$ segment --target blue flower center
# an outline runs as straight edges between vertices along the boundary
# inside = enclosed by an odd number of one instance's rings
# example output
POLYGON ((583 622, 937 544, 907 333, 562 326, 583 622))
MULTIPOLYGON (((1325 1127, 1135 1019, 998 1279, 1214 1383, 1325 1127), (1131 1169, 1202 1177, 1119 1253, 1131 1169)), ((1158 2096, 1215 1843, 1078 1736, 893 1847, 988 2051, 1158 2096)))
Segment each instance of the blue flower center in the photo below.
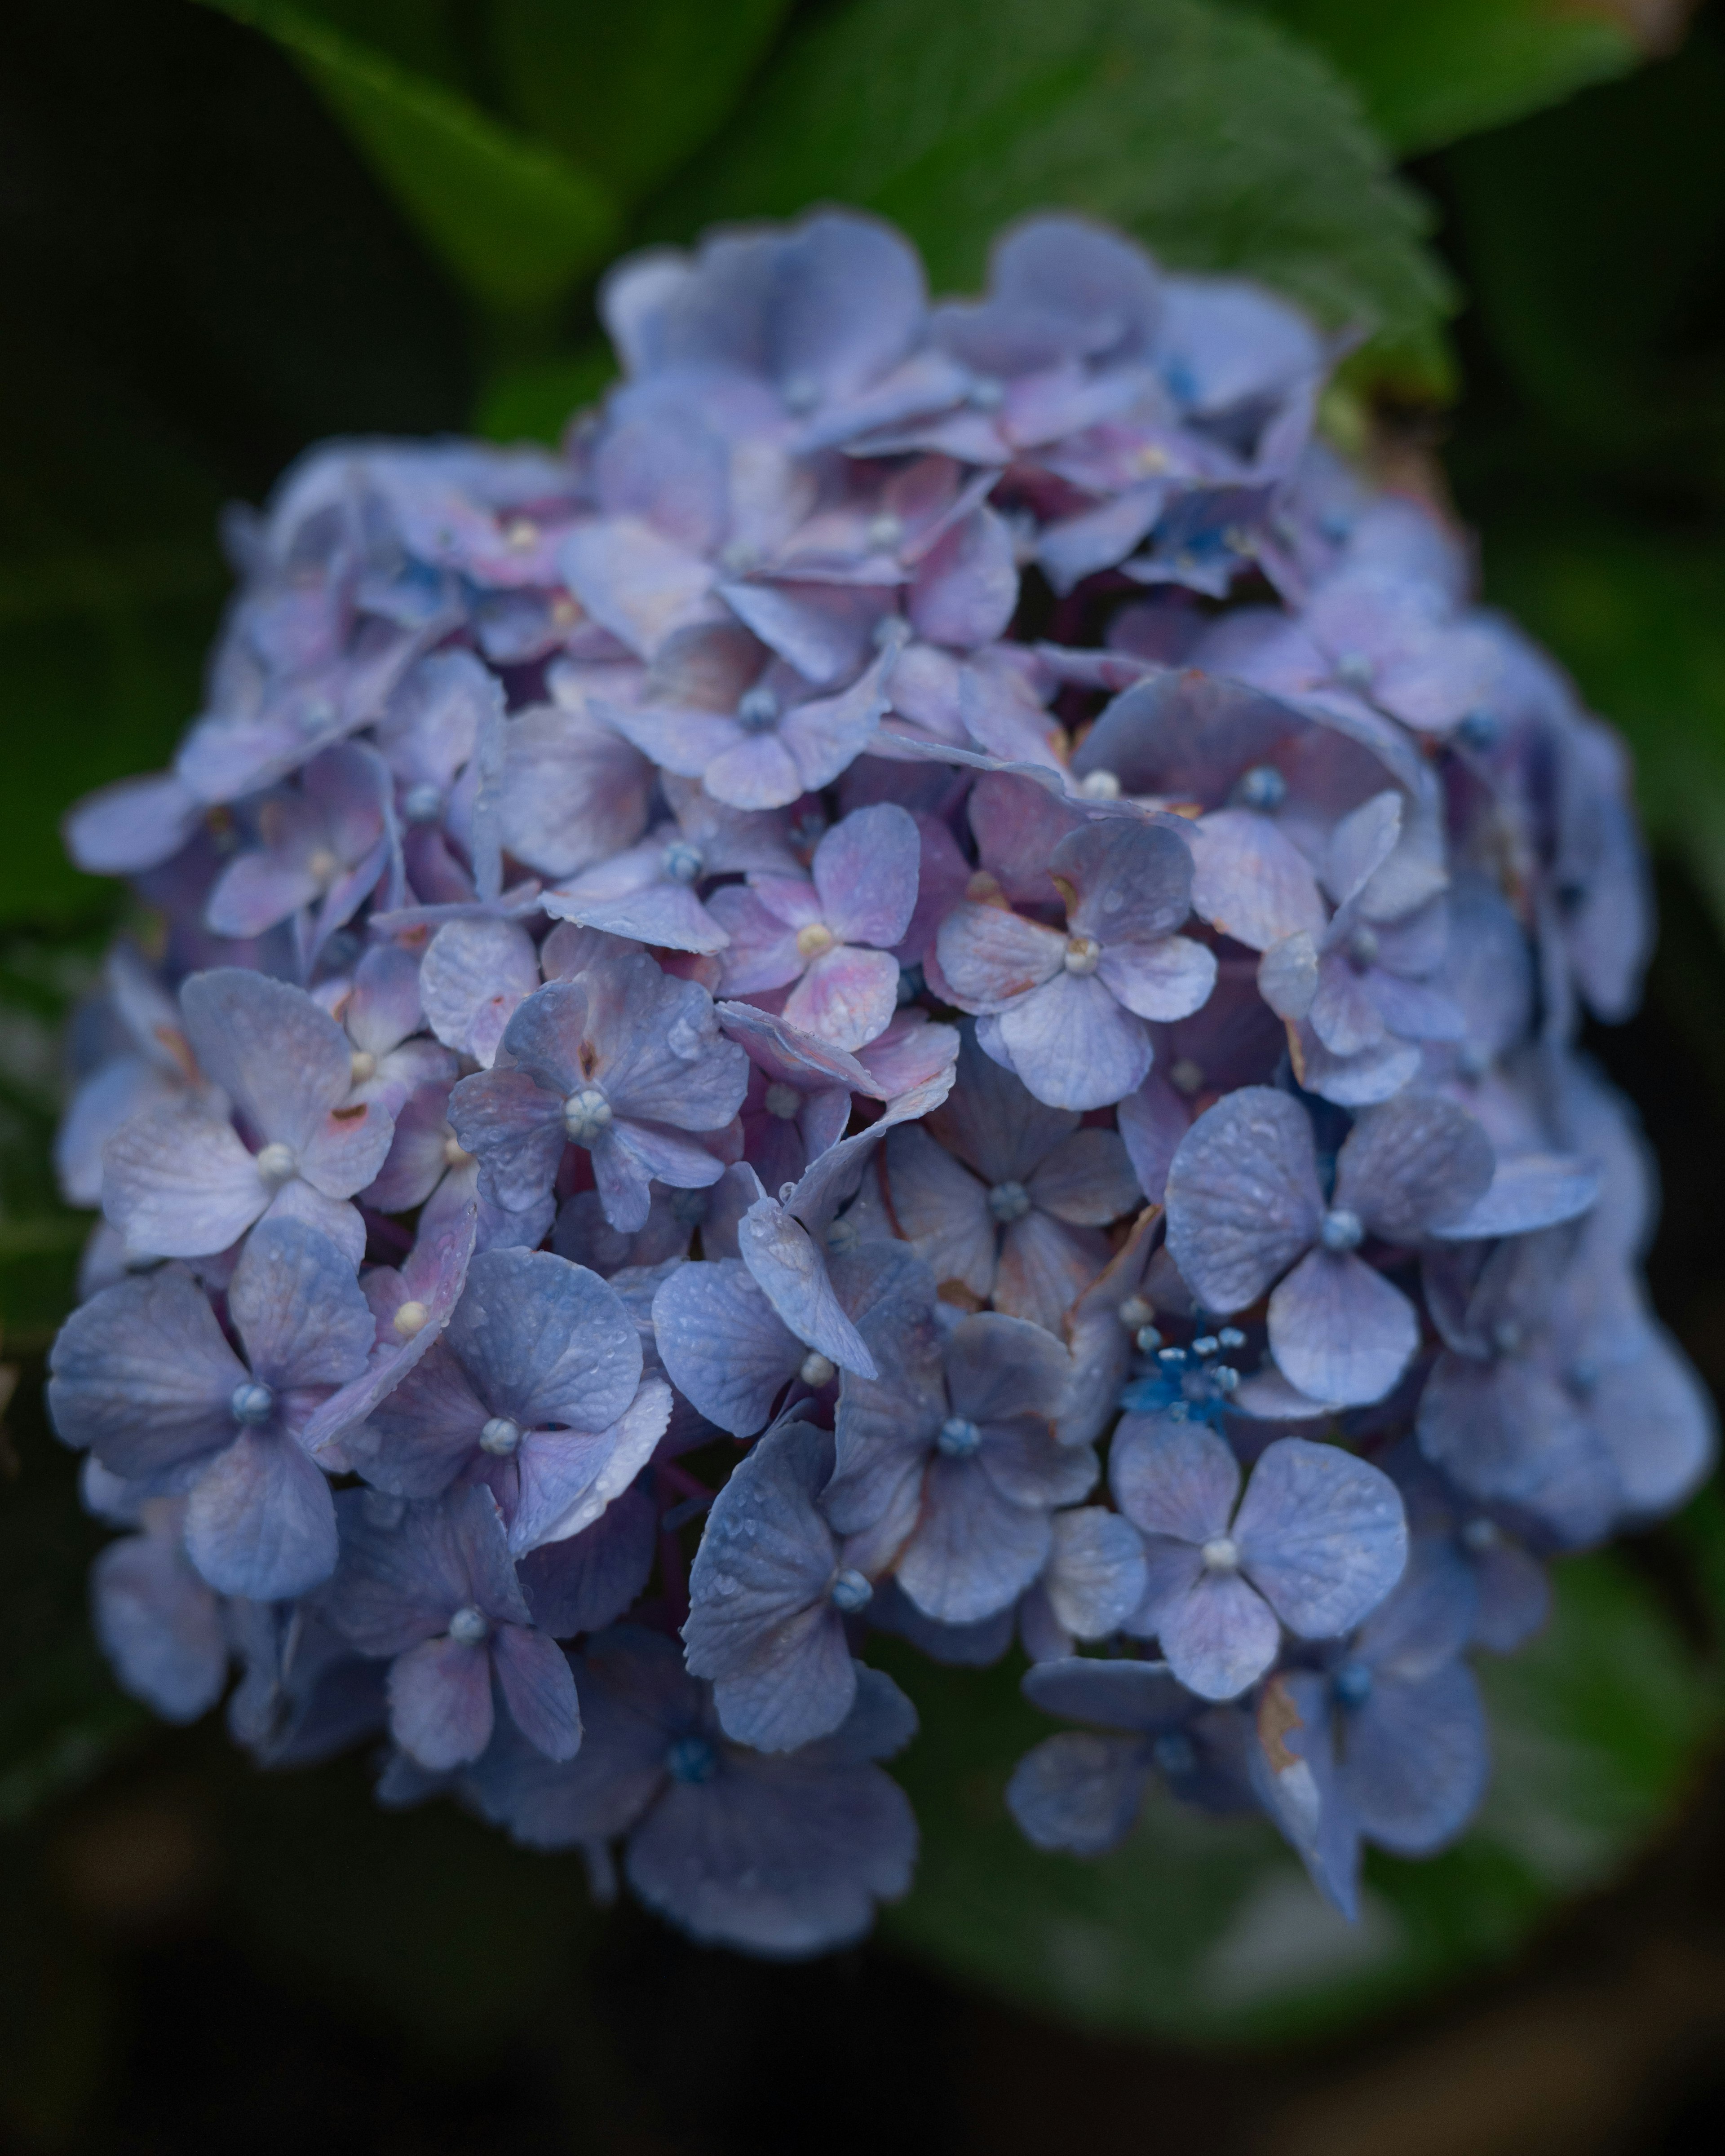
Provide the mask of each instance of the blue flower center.
POLYGON ((1368 926, 1362 925, 1353 930, 1348 939, 1347 955, 1355 971, 1363 972, 1376 962, 1379 952, 1379 940, 1376 932, 1368 926))
POLYGON ((454 1611, 449 1623, 449 1636, 459 1644, 466 1646, 478 1646, 490 1636, 491 1627, 485 1614, 475 1605, 466 1605, 454 1611))
POLYGON ((1363 1706, 1370 1697, 1373 1688, 1373 1677, 1369 1668, 1362 1662, 1351 1661, 1343 1664, 1333 1672, 1331 1681, 1335 1699, 1345 1708, 1357 1709, 1363 1706))
POLYGON ((954 1460, 968 1460, 974 1456, 981 1445, 981 1433, 975 1422, 954 1414, 942 1424, 937 1440, 937 1449, 943 1456, 954 1460))
POLYGON ((838 1572, 829 1590, 829 1599, 834 1607, 845 1614, 855 1614, 866 1606, 872 1598, 872 1585, 864 1574, 854 1568, 845 1568, 838 1572))
POLYGON ((1251 767, 1241 775, 1234 789, 1235 799, 1240 806, 1262 813, 1271 813, 1279 808, 1286 800, 1288 788, 1284 775, 1271 764, 1251 767))
POLYGON ((434 783, 422 783, 410 788, 403 799, 403 812, 405 820, 413 824, 429 824, 439 821, 443 812, 444 798, 442 790, 434 783))
POLYGON ((488 1419, 482 1427, 479 1440, 480 1448, 494 1456, 508 1457, 514 1455, 521 1444, 522 1433, 518 1424, 506 1416, 495 1416, 488 1419))
POLYGON ((711 1780, 717 1768, 718 1757, 715 1746, 706 1738, 695 1733, 675 1739, 665 1754, 665 1768, 673 1780, 685 1784, 701 1784, 711 1780))
POLYGON ((837 1373, 837 1364, 819 1350, 810 1349, 799 1366, 798 1375, 802 1382, 814 1389, 818 1389, 831 1382, 837 1373))
POLYGON ((757 733, 770 731, 777 725, 780 714, 778 699, 771 689, 759 684, 744 692, 736 708, 736 721, 745 732, 757 733))
POLYGON ((1365 1236, 1363 1224, 1358 1214, 1347 1208, 1336 1208, 1325 1212, 1320 1225, 1319 1240, 1324 1250, 1333 1254, 1344 1254, 1357 1250, 1365 1236))
POLYGON ((235 1421, 244 1426, 258 1426, 270 1421, 275 1404, 271 1388, 254 1381, 246 1381, 235 1387, 230 1400, 230 1409, 235 1421))
POLYGON ((780 1120, 789 1121, 797 1116, 802 1105, 802 1096, 794 1087, 785 1082, 775 1081, 766 1087, 763 1104, 769 1114, 780 1120))
POLYGON ((567 1096, 563 1104, 563 1122, 567 1137, 577 1144, 590 1145, 611 1123, 614 1111, 601 1089, 589 1085, 567 1096))
POLYGON ((1157 1768, 1166 1776, 1172 1778, 1183 1777, 1193 1773, 1197 1764, 1196 1753, 1190 1739, 1183 1732, 1174 1730, 1163 1732, 1156 1738, 1152 1747, 1152 1756, 1157 1768))
POLYGON ((1032 1201, 1024 1185, 1017 1180, 1008 1180, 991 1187, 988 1194, 988 1204, 995 1220, 1004 1226, 1022 1219, 1031 1210, 1032 1201))
POLYGON ((670 841, 665 848, 661 860, 663 873, 669 880, 685 886, 693 885, 703 872, 703 858, 699 850, 685 839, 670 841))

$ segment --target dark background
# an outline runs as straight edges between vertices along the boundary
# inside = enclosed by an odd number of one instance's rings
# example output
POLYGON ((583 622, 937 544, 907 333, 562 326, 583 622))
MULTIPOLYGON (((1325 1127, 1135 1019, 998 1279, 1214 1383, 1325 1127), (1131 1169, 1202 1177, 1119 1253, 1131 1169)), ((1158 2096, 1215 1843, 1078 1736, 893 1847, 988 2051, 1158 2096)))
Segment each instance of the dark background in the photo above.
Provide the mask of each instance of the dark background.
MULTIPOLYGON (((0 2148, 24 2156, 188 2151, 594 2152, 1012 2151, 1104 2138, 1229 2152, 1688 2151, 1725 2135, 1725 1784, 1705 1759, 1665 1834, 1608 1893, 1558 1917, 1520 1959, 1381 2024, 1286 2052, 1196 2053, 1095 2038, 1000 2007, 880 1945, 789 1970, 688 1948, 634 1908, 593 1912, 576 1866, 524 1856, 454 1814, 377 1815, 361 1761, 290 1778, 259 1778, 213 1724, 177 1733, 148 1726, 109 1693, 82 1631, 82 1568, 100 1537, 76 1511, 72 1463, 43 1428, 35 1387, 83 1226, 54 1211, 42 1152, 54 1083, 51 1024, 112 919, 113 898, 60 862, 53 814, 87 786, 161 759, 188 714, 224 588, 213 519, 226 498, 257 499, 305 444, 328 433, 463 430, 496 392, 501 332, 465 304, 301 76, 262 36, 181 0, 13 0, 0 33, 0 1286, 20 1383, 0 1462, 0 2148)), ((1658 1305, 1717 1390, 1725 1384, 1725 8, 1637 73, 1413 161, 1461 294, 1455 402, 1374 384, 1375 451, 1394 465, 1440 454, 1462 515, 1484 534, 1483 585, 1548 640, 1635 742, 1660 865, 1664 937, 1640 1017, 1590 1045, 1642 1110, 1666 1181, 1652 1281, 1658 1305)), ((1670 1533, 1634 1551, 1698 1647, 1717 1654, 1715 1604, 1670 1533)), ((577 291, 556 325, 561 348, 579 352, 591 321, 577 291)))

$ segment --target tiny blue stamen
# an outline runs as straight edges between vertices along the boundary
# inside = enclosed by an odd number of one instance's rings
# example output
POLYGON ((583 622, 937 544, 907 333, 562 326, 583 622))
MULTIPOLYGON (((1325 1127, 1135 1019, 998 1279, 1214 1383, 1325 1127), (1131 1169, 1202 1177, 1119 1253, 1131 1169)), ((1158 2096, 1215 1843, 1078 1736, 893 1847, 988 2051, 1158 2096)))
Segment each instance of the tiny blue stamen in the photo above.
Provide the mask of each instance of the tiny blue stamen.
POLYGON ((702 1784, 712 1779, 719 1761, 715 1746, 705 1737, 691 1734, 678 1738, 669 1747, 665 1756, 665 1768, 673 1780, 684 1784, 702 1784))
POLYGON ((937 1449, 943 1456, 954 1460, 969 1460, 978 1452, 981 1443, 981 1433, 975 1422, 954 1414, 942 1424, 937 1440, 937 1449))

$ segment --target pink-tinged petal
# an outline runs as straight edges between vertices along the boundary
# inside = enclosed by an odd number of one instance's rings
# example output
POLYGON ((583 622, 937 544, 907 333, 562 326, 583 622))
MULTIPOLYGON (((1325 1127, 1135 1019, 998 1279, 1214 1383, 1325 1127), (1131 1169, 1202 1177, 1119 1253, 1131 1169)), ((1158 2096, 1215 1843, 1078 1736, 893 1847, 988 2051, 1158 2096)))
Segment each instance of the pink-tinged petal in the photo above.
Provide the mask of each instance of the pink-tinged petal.
POLYGON ((884 1030, 896 1012, 899 966, 890 952, 841 946, 817 958, 793 989, 783 1013, 788 1023, 848 1050, 858 1050, 884 1030))
POLYGON ((491 1739, 494 1716, 491 1693, 491 1657, 486 1645, 466 1645, 446 1637, 425 1641, 394 1658, 387 1679, 391 1733, 403 1752, 429 1772, 444 1773, 480 1757, 491 1739))
POLYGON ((964 668, 959 683, 959 709, 965 732, 978 748, 1004 762, 1039 767, 1064 779, 1064 763, 1056 742, 1060 732, 1057 720, 1045 709, 1037 691, 1014 667, 984 665, 981 654, 976 662, 964 668))
POLYGON ((216 935, 236 938, 258 937, 319 898, 323 885, 301 857, 282 857, 265 850, 241 854, 230 862, 212 890, 204 911, 205 925, 216 935))
POLYGON ((875 629, 892 605, 891 591, 870 586, 851 588, 811 583, 729 583, 719 586, 719 596, 764 644, 811 683, 824 687, 851 677, 872 651, 875 629))
POLYGON ((1167 1178, 1168 1247, 1185 1281, 1206 1307, 1221 1313, 1242 1309, 1255 1301, 1316 1240, 1323 1209, 1309 1117, 1294 1100, 1268 1087, 1243 1087, 1213 1106, 1194 1123, 1176 1153, 1167 1178))
POLYGON ((418 1237, 403 1269, 375 1268, 361 1284, 376 1317, 376 1336, 367 1368, 321 1403, 299 1434, 301 1445, 314 1458, 326 1459, 332 1470, 347 1466, 340 1440, 361 1423, 407 1378, 440 1337, 461 1295, 475 1242, 475 1210, 470 1200, 459 1213, 445 1221, 422 1219, 418 1237), (422 1321, 404 1327, 395 1324, 396 1313, 410 1301, 426 1313, 422 1321))
POLYGON ((961 1040, 957 1028, 929 1019, 925 1013, 913 1008, 898 1013, 883 1033, 864 1047, 856 1059, 866 1072, 868 1081, 852 1089, 891 1098, 954 1071, 961 1040))
POLYGON ((1060 1404, 1055 1435, 1064 1446, 1091 1445, 1100 1437, 1112 1416, 1134 1353, 1134 1336, 1120 1317, 1122 1305, 1141 1291, 1160 1222, 1160 1214, 1153 1204, 1139 1214, 1125 1241, 1069 1313, 1065 1330, 1072 1373, 1060 1404))
POLYGON ((1425 983, 1402 978, 1380 967, 1373 967, 1363 977, 1362 986, 1389 1029, 1405 1040, 1455 1041, 1465 1038, 1468 1029, 1466 1016, 1451 996, 1425 983))
POLYGON ((1325 1047, 1339 1058, 1351 1056, 1375 1047, 1385 1038, 1385 1023, 1360 977, 1345 956, 1332 951, 1319 959, 1316 986, 1307 1017, 1313 1032, 1325 1047))
POLYGON ((992 1299, 994 1308, 1009 1316, 1023 1318, 1063 1337, 1067 1316, 1082 1292, 1101 1271, 1109 1256, 1106 1239, 1096 1229, 1069 1226, 1034 1210, 1008 1228, 1003 1240, 992 1299))
POLYGON ((355 1205, 328 1197, 304 1178, 295 1178, 278 1189, 264 1217, 265 1220, 292 1222, 313 1229, 331 1241, 342 1255, 351 1270, 357 1271, 363 1258, 366 1242, 366 1224, 355 1205))
POLYGON ((372 1182, 387 1158, 393 1131, 393 1119, 380 1101, 352 1101, 332 1109, 296 1151, 301 1178, 326 1198, 341 1199, 350 1197, 372 1182))
POLYGON ((1161 1620, 1158 1635, 1164 1657, 1178 1681, 1200 1697, 1213 1700, 1234 1699, 1252 1685, 1273 1663, 1281 1641, 1276 1618, 1264 1600, 1236 1571, 1205 1571, 1186 1596, 1171 1606, 1161 1620))
POLYGON ((628 896, 608 900, 578 900, 547 894, 547 913, 658 947, 706 954, 725 951, 731 938, 692 891, 674 884, 660 883, 628 896))
POLYGON ((920 846, 916 904, 894 954, 906 965, 921 963, 941 922, 963 899, 972 870, 947 824, 936 816, 917 811, 913 816, 919 834, 920 846))
POLYGON ((519 1557, 532 1548, 567 1540, 592 1526, 629 1486, 650 1459, 670 1421, 673 1402, 670 1389, 660 1378, 648 1378, 618 1421, 591 1439, 570 1431, 537 1431, 521 1455, 520 1495, 509 1532, 511 1551, 519 1557))
POLYGON ((84 798, 68 813, 64 829, 67 850, 77 866, 88 874, 118 876, 144 873, 172 859, 189 839, 202 818, 203 804, 175 773, 123 779, 84 798))
POLYGON ((1146 1534, 1170 1537, 1198 1547, 1226 1535, 1240 1481, 1240 1468, 1226 1441, 1204 1424, 1128 1412, 1117 1428, 1111 1454, 1110 1483, 1120 1509, 1146 1534))
POLYGON ((812 880, 805 875, 767 874, 751 878, 750 887, 773 917, 793 931, 824 923, 820 896, 812 880))
POLYGON ((1402 834, 1404 798, 1394 791, 1386 789, 1343 819, 1332 833, 1324 862, 1323 881, 1338 906, 1358 895, 1394 850, 1402 834))
POLYGON ((135 1114, 178 1099, 183 1089, 142 1056, 126 1055, 104 1065, 78 1087, 57 1131, 53 1154, 62 1194, 69 1204, 84 1207, 98 1207, 101 1200, 104 1149, 108 1142, 135 1114))
POLYGON ((1088 821, 1063 839, 1050 859, 1050 870, 1066 898, 1070 932, 1095 937, 1105 945, 1158 941, 1180 925, 1189 913, 1193 858, 1183 836, 1162 824, 1147 824, 1120 814, 1088 821))
POLYGON ((203 1475, 191 1493, 186 1525, 187 1551, 203 1578, 219 1592, 256 1601, 285 1600, 301 1594, 331 1575, 337 1556, 336 1517, 328 1483, 296 1443, 279 1433, 243 1430, 203 1475))
POLYGON ((935 941, 935 952, 942 974, 965 1008, 994 1011, 1058 976, 1065 956, 1066 939, 1056 932, 997 906, 967 902, 960 905, 941 925, 935 941))
POLYGON ((775 1398, 800 1367, 807 1349, 775 1312, 763 1291, 741 1261, 724 1260, 680 1265, 659 1287, 653 1302, 654 1335, 666 1371, 675 1387, 710 1420, 742 1437, 753 1436, 767 1422, 775 1398))
POLYGON ((1256 972, 1259 990, 1271 1009, 1286 1020, 1302 1021, 1311 1009, 1319 986, 1319 957, 1317 942, 1309 932, 1297 930, 1267 949, 1256 972))
POLYGON ((1192 889, 1193 909, 1217 929, 1252 949, 1265 952, 1285 937, 1302 930, 1316 937, 1327 925, 1327 912, 1310 865, 1282 830, 1267 817, 1245 809, 1224 809, 1202 818, 1191 829, 1190 839, 1195 865, 1192 889))
POLYGON ((1290 1048, 1296 1077, 1305 1090, 1344 1106, 1353 1108, 1378 1104, 1392 1097, 1415 1078, 1420 1070, 1421 1051, 1415 1045, 1385 1040, 1353 1056, 1334 1055, 1309 1026, 1290 1028, 1290 1048))
POLYGON ((1163 1202, 1169 1167, 1192 1122, 1189 1103, 1154 1069, 1141 1086, 1120 1101, 1117 1113, 1119 1134, 1126 1147, 1133 1173, 1145 1197, 1158 1206, 1163 1202))
POLYGON ((840 942, 890 949, 903 938, 915 906, 922 844, 915 822, 905 809, 888 803, 855 810, 824 834, 815 850, 810 869, 826 924, 840 942))
POLYGON ((1098 978, 1063 972, 999 1013, 999 1032, 1017 1074, 1030 1091, 1045 1104, 1081 1111, 1111 1105, 1141 1084, 1152 1063, 1152 1045, 1146 1024, 1122 1008, 1098 978))
POLYGON ((449 1096, 449 1114, 457 1137, 465 1150, 480 1157, 479 1188, 482 1197, 509 1210, 521 1210, 536 1204, 551 1187, 566 1145, 560 1096, 536 1084, 525 1070, 495 1070, 460 1081, 449 1096))
POLYGON ((1170 936, 1149 942, 1115 942, 1105 946, 1096 976, 1125 1009, 1142 1018, 1169 1024, 1189 1016, 1207 1001, 1217 979, 1217 962, 1214 951, 1184 937, 1170 936))
POLYGON ((840 1367, 870 1378, 877 1374, 874 1359, 836 1294, 822 1255, 802 1223, 768 1196, 750 1207, 738 1227, 738 1247, 744 1263, 783 1322, 801 1339, 840 1367))
POLYGON ((804 1094, 827 1091, 860 1091, 884 1098, 900 1088, 874 1081, 867 1070, 848 1053, 795 1028, 781 1018, 742 1002, 718 1004, 716 1014, 725 1033, 739 1044, 768 1081, 788 1084, 804 1094))
POLYGON ((516 1725, 539 1753, 556 1762, 573 1758, 581 1746, 582 1726, 575 1683, 567 1658, 556 1643, 542 1633, 507 1624, 499 1629, 492 1645, 492 1665, 508 1711, 516 1725))
POLYGON ((346 1100, 351 1088, 351 1049, 346 1035, 327 1013, 302 992, 283 982, 234 967, 193 975, 180 989, 187 1031, 199 1066, 228 1096, 264 1139, 285 1142, 298 1152, 319 1130, 330 1107, 346 1100))
POLYGON ((1004 634, 1017 606, 1019 583, 1010 526, 996 511, 981 506, 947 531, 922 560, 908 598, 908 613, 916 632, 936 644, 971 649, 993 642, 1004 634))
POLYGON ((707 909, 729 939, 723 954, 723 990, 727 996, 755 994, 783 986, 798 978, 804 963, 797 946, 796 932, 766 906, 758 892, 746 885, 727 886, 715 892, 707 909))
POLYGON ((426 1019, 439 1042, 490 1069, 505 1028, 518 1006, 540 986, 538 963, 532 940, 517 923, 494 919, 479 918, 447 921, 437 932, 425 954, 418 985, 426 1019))
POLYGON ((516 714, 504 725, 502 767, 496 788, 497 827, 504 849, 523 864, 545 875, 565 878, 635 842, 646 827, 653 772, 638 747, 597 716, 545 704, 516 714))
POLYGON ((787 806, 807 789, 800 765, 787 742, 777 733, 744 734, 738 729, 734 742, 706 763, 701 773, 705 788, 715 800, 741 809, 765 810, 787 806))
MULTIPOLYGON (((894 656, 890 649, 850 687, 835 696, 796 705, 781 721, 779 733, 795 764, 803 789, 816 791, 834 781, 868 746, 888 705, 885 683, 894 656)), ((781 803, 744 802, 738 806, 776 806, 781 803)))
POLYGON ((1059 1219, 1075 1225, 1102 1227, 1137 1208, 1141 1195, 1123 1141, 1116 1132, 1082 1128, 1060 1141, 1029 1177, 1027 1188, 1034 1205, 1059 1219))
POLYGON ((639 656, 651 660, 671 633, 707 616, 716 572, 706 562, 634 516, 621 516, 578 526, 565 539, 559 558, 563 577, 586 612, 639 656))
POLYGON ((1414 1312, 1402 1292, 1354 1255, 1337 1255, 1318 1249, 1309 1253, 1271 1295, 1268 1313, 1270 1344, 1278 1365, 1295 1386, 1311 1399, 1348 1405, 1366 1405, 1382 1399, 1397 1383, 1419 1345, 1419 1324, 1414 1312))
POLYGON ((228 1248, 266 1209, 272 1194, 258 1174, 255 1161, 224 1119, 218 1119, 193 1101, 183 1099, 143 1111, 117 1131, 103 1151, 103 1209, 132 1255, 171 1257, 204 1256, 228 1248))
POLYGON ((997 1262, 998 1231, 983 1183, 921 1127, 905 1124, 888 1135, 884 1158, 886 1190, 896 1226, 940 1283, 956 1281, 981 1301, 992 1295, 997 1262))
POLYGON ((654 762, 674 774, 696 779, 718 758, 745 739, 741 728, 730 713, 665 703, 629 708, 594 699, 593 710, 606 724, 654 762))
POLYGON ((1006 896, 1014 901, 1038 905, 1053 903, 1058 896, 1051 878, 1050 865, 1055 849, 1085 821, 1080 807, 1035 781, 1015 774, 989 773, 977 781, 968 802, 968 815, 983 868, 996 878, 1006 896))
POLYGON ((356 1047, 382 1059, 420 1031, 424 1022, 419 990, 420 955, 398 944, 376 944, 362 960, 355 973, 353 988, 338 1013, 356 1047))

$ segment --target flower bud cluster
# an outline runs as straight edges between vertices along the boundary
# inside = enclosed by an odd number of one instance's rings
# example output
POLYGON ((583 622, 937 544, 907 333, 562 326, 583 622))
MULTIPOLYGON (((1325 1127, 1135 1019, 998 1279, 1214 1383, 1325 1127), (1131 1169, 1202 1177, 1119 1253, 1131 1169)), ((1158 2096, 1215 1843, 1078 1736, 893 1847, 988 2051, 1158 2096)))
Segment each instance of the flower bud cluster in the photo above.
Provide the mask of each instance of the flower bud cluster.
POLYGON ((352 440, 317 449, 228 534, 240 581, 198 717, 170 768, 81 803, 68 838, 82 866, 128 877, 156 927, 119 945, 74 1037, 80 1075, 58 1149, 67 1195, 102 1211, 53 1362, 51 1409, 116 1538, 97 1561, 97 1623, 122 1683, 175 1721, 227 1702, 234 1735, 266 1763, 311 1760, 388 1732, 387 1804, 448 1790, 531 1846, 572 1849, 697 1937, 785 1954, 853 1938, 911 1881, 916 1824, 881 1761, 915 1734, 913 1711, 868 1654, 880 1630, 962 1665, 1024 1655, 1028 1696, 1070 1722, 1020 1763, 1006 1798, 1033 1842, 1096 1852, 1129 1833, 1153 1779, 1200 1807, 1267 1810, 1339 1906, 1353 1907, 1361 1841, 1418 1856, 1463 1828, 1486 1782, 1487 1737, 1470 1656, 1513 1650, 1543 1620, 1545 1560, 1670 1509, 1707 1471, 1714 1439, 1697 1383, 1649 1312, 1640 1276, 1651 1192, 1631 1119, 1573 1046, 1581 1015, 1629 1012, 1651 933, 1644 869, 1619 743, 1511 624, 1471 602, 1465 547, 1427 505, 1374 488, 1313 435, 1332 349, 1291 307, 1240 281, 1168 275, 1122 237, 1059 217, 1006 234, 983 300, 930 305, 913 251, 874 221, 828 213, 624 263, 603 293, 624 379, 553 451, 352 440))

